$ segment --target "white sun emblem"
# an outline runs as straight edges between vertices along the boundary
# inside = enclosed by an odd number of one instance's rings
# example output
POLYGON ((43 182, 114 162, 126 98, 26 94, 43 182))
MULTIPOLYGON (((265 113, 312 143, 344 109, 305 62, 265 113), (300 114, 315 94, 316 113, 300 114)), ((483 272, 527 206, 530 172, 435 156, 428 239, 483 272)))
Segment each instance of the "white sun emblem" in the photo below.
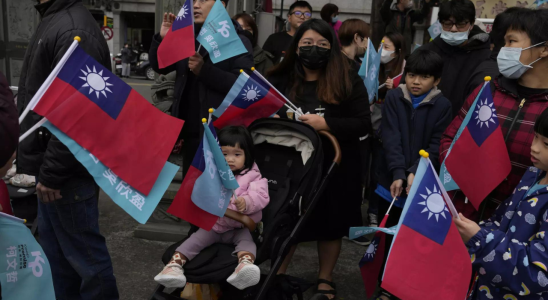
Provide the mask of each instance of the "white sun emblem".
POLYGON ((439 192, 434 184, 433 192, 426 187, 427 195, 420 195, 425 201, 417 203, 426 206, 420 213, 429 212, 428 221, 434 214, 437 222, 439 219, 439 215, 442 215, 446 220, 447 218, 444 212, 448 211, 445 205, 445 203, 440 191, 439 192))
POLYGON ((247 89, 244 89, 244 93, 241 95, 244 96, 243 100, 246 101, 254 101, 258 99, 261 95, 260 94, 260 89, 259 91, 257 86, 250 85, 252 86, 247 86, 247 89))
POLYGON ((188 8, 186 4, 181 8, 181 9, 178 14, 176 18, 177 20, 181 20, 185 18, 189 11, 188 12, 188 8))
POLYGON ((374 256, 376 252, 378 247, 377 243, 373 242, 368 247, 365 254, 364 253, 364 257, 369 258, 367 259, 372 259, 374 256))
POLYGON ((95 66, 93 66, 93 72, 86 64, 87 72, 81 69, 85 77, 78 77, 86 82, 82 87, 90 87, 88 95, 94 92, 99 100, 100 93, 107 97, 106 91, 112 93, 112 91, 107 87, 114 86, 106 81, 110 78, 108 77, 102 77, 103 71, 97 72, 95 66))
POLYGON ((482 104, 481 99, 480 99, 475 112, 478 115, 474 118, 477 120, 477 124, 480 124, 480 129, 485 123, 486 127, 489 127, 489 122, 495 124, 495 121, 493 120, 495 108, 493 108, 493 103, 487 104, 487 98, 482 104))

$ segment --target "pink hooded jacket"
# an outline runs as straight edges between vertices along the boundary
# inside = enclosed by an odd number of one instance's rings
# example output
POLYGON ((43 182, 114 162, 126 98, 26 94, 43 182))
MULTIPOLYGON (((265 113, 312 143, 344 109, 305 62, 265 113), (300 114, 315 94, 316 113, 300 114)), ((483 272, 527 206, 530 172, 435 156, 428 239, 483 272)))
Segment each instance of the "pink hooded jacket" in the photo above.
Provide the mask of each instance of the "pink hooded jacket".
MULTIPOLYGON (((246 204, 246 210, 242 213, 249 216, 254 222, 258 223, 262 218, 262 209, 266 207, 269 202, 268 185, 267 179, 261 176, 258 166, 254 163, 252 168, 248 171, 244 171, 242 175, 237 175, 236 179, 239 185, 239 188, 235 190, 236 197, 244 197, 246 204)), ((242 228, 243 224, 226 217, 218 218, 218 220, 212 229, 218 233, 223 233, 235 229, 242 228)), ((227 209, 238 211, 233 198, 232 199, 227 209)))

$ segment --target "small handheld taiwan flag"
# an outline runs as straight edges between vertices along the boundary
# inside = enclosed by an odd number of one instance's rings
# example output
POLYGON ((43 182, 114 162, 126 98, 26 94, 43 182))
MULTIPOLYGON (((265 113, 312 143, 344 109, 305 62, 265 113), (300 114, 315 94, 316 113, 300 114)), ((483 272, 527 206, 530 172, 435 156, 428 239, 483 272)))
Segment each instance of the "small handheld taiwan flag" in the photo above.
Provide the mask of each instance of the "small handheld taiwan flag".
POLYGON ((170 29, 160 44, 157 54, 158 63, 160 68, 164 68, 189 57, 195 53, 193 10, 193 4, 192 0, 186 0, 176 17, 170 29))

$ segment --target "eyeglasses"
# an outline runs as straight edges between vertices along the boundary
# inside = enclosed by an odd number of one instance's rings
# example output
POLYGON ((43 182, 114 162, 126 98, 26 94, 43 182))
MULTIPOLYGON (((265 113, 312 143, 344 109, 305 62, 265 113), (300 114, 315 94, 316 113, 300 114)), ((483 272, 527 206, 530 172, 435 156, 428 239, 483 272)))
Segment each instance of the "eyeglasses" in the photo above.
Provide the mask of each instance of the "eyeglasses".
POLYGON ((470 22, 468 21, 456 23, 456 22, 449 21, 445 21, 440 24, 442 24, 442 28, 446 31, 450 31, 454 25, 455 26, 458 30, 465 29, 470 22))
POLYGON ((305 19, 307 19, 311 18, 312 14, 309 12, 304 12, 304 13, 300 11, 295 11, 289 14, 290 15, 294 14, 294 15, 299 18, 300 18, 304 16, 305 19))

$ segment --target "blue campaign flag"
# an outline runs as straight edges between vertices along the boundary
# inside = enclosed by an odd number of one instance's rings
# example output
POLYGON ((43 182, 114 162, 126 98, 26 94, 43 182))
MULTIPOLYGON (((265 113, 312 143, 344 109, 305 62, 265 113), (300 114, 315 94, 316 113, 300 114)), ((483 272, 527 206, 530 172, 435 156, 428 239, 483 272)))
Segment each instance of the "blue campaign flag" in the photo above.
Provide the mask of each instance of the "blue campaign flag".
POLYGON ((382 50, 383 46, 382 43, 378 53, 376 52, 372 43, 369 38, 369 43, 367 51, 366 74, 364 81, 364 83, 368 92, 369 102, 372 103, 374 98, 378 94, 379 80, 380 61, 381 55, 379 54, 382 50))
POLYGON ((0 274, 1 294, 2 299, 8 300, 31 299, 52 300, 56 299, 54 290, 50 264, 43 250, 31 233, 29 229, 24 225, 23 221, 0 212, 0 269, 3 272, 0 274))
POLYGON ((395 234, 397 230, 397 226, 393 226, 388 228, 380 227, 351 227, 349 231, 349 239, 355 239, 361 236, 367 235, 378 231, 383 232, 387 234, 393 235, 395 234))
POLYGON ((89 152, 74 141, 49 122, 45 122, 44 126, 64 144, 65 144, 78 161, 83 165, 94 178, 96 182, 101 188, 111 199, 131 216, 141 224, 145 224, 155 209, 179 169, 179 166, 166 162, 148 196, 142 194, 132 187, 89 152))
POLYGON ((537 7, 539 7, 544 4, 548 3, 548 0, 536 0, 535 2, 537 3, 537 7))
MULTIPOLYGON (((456 182, 455 182, 450 174, 447 169, 445 162, 449 156, 454 145, 456 141, 457 141, 469 122, 473 114, 471 113, 467 113, 466 117, 465 117, 450 146, 448 150, 445 158, 441 165, 439 177, 440 177, 445 190, 448 191, 456 190, 460 189, 456 182)), ((483 90, 487 84, 486 82, 478 94, 471 107, 476 107, 478 99, 482 94, 483 90)))
POLYGON ((430 35, 431 39, 434 39, 441 34, 441 23, 437 19, 436 22, 431 25, 428 29, 428 31, 430 35))
POLYGON ((192 167, 200 173, 194 184, 191 196, 192 202, 201 209, 211 214, 222 217, 227 209, 234 191, 239 186, 223 155, 219 145, 213 124, 204 124, 204 136, 192 163, 192 167))
POLYGON ((201 30, 198 35, 197 40, 209 53, 212 62, 216 63, 247 52, 247 50, 237 34, 231 19, 221 1, 216 1, 206 19, 201 30))

